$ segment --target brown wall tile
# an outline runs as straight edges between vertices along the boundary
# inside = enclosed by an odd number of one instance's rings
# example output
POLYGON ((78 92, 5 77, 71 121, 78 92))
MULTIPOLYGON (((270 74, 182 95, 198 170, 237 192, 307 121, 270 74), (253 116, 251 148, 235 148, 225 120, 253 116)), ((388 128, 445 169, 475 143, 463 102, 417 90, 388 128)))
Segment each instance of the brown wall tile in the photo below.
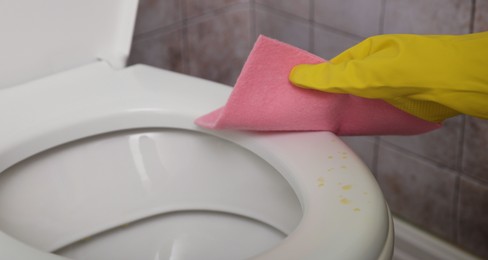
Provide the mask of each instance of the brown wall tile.
POLYGON ((395 145, 432 161, 451 168, 456 168, 458 163, 458 159, 461 153, 462 128, 464 120, 462 116, 457 116, 459 117, 452 118, 445 121, 442 128, 429 133, 415 136, 387 136, 381 137, 382 140, 388 143, 395 145))
POLYGON ((474 32, 479 32, 488 31, 488 0, 476 0, 476 7, 474 21, 474 32))
POLYGON ((186 18, 192 17, 199 16, 214 10, 234 4, 239 3, 246 3, 250 0, 181 0, 184 4, 186 18))
POLYGON ((405 33, 428 34, 458 34, 469 33, 471 9, 471 1, 461 0, 411 0, 407 1, 403 0, 386 0, 384 24, 383 28, 385 33, 405 33))
POLYGON ((356 35, 365 37, 378 34, 380 33, 381 10, 382 0, 315 0, 314 11, 314 19, 317 23, 335 28, 356 35))
POLYGON ((446 239, 450 240, 454 240, 454 205, 456 174, 453 172, 444 168, 440 168, 430 163, 408 155, 380 142, 379 152, 377 166, 377 178, 389 205, 393 212, 401 217, 446 239))
POLYGON ((488 185, 462 177, 460 183, 459 210, 458 243, 463 247, 480 256, 488 260, 488 185))
POLYGON ((306 19, 310 19, 310 10, 311 0, 260 0, 256 0, 256 3, 262 4, 282 11, 287 13, 293 15, 306 19))
POLYGON ((467 117, 463 150, 462 167, 464 173, 484 181, 488 182, 488 120, 483 120, 471 117, 467 117))
POLYGON ((183 43, 183 34, 181 29, 156 34, 135 40, 132 44, 131 53, 129 59, 129 64, 145 64, 161 68, 179 72, 185 72, 183 63, 184 61, 183 54, 184 56, 183 43))
POLYGON ((182 18, 181 14, 180 1, 178 0, 140 0, 138 8, 134 34, 136 35, 154 30, 163 27, 170 25, 181 20, 182 18))
POLYGON ((196 76, 230 85, 233 85, 245 61, 250 50, 250 18, 248 6, 242 6, 214 16, 205 19, 196 23, 189 24, 187 28, 188 46, 189 74, 196 76))
POLYGON ((313 32, 314 34, 313 52, 322 57, 326 59, 331 59, 345 50, 355 45, 364 39, 362 38, 333 31, 330 30, 317 25, 316 25, 313 32))
POLYGON ((262 8, 256 7, 255 13, 256 33, 265 35, 272 38, 282 41, 306 50, 310 50, 310 24, 304 20, 290 17, 273 11, 268 8, 262 8))

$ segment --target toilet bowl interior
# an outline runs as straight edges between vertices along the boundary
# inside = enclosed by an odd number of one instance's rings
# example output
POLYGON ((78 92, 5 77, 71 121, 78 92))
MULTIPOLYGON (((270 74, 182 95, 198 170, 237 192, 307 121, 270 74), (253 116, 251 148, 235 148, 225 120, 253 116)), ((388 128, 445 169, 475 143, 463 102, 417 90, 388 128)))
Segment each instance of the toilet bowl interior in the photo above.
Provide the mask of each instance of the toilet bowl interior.
POLYGON ((81 254, 91 259, 167 259, 172 255, 181 255, 180 259, 237 259, 248 258, 274 246, 297 226, 302 216, 301 206, 294 191, 281 175, 263 159, 237 145, 219 138, 194 131, 158 128, 120 131, 87 138, 53 148, 21 161, 0 174, 0 230, 40 250, 57 253, 75 258, 81 254))

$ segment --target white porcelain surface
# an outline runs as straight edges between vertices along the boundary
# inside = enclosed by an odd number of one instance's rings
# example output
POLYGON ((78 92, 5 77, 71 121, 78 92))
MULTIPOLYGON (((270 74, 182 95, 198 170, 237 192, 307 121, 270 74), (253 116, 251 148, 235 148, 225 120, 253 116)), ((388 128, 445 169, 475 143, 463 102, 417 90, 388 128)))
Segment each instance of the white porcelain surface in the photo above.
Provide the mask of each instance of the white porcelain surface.
POLYGON ((85 240, 56 252, 65 256, 75 259, 103 260, 110 259, 124 260, 143 259, 157 260, 180 259, 207 259, 215 260, 248 259, 258 252, 270 249, 284 238, 284 234, 266 225, 241 216, 216 212, 207 212, 195 211, 193 212, 180 212, 162 215, 119 228, 85 240))
MULTIPOLYGON (((72 243, 95 235, 103 231, 139 220, 171 212, 192 211, 225 212, 258 221, 283 235, 291 232, 301 219, 301 208, 295 193, 279 173, 267 163, 252 153, 228 141, 201 133, 171 129, 143 129, 108 134, 70 143, 42 153, 8 169, 0 175, 0 230, 44 251, 55 251, 72 243), (29 192, 25 192, 25 187, 29 187, 29 192)), ((131 239, 145 239, 138 236, 131 239)))
MULTIPOLYGON (((228 87, 211 82, 139 65, 115 72, 102 62, 11 89, 0 91, 0 116, 5 127, 0 128, 0 173, 21 160, 54 146, 85 137, 125 129, 158 128, 173 128, 206 133, 242 146, 265 160, 287 180, 296 193, 301 204, 303 216, 297 227, 277 246, 254 259, 388 259, 392 248, 390 218, 381 192, 370 172, 348 147, 341 142, 334 134, 326 132, 290 133, 253 133, 226 131, 213 132, 197 128, 192 122, 196 117, 223 104, 231 91, 228 87)), ((4 238, 4 234, 0 233, 0 240, 9 241, 8 251, 0 250, 0 260, 4 255, 13 254, 18 242, 4 238)))
POLYGON ((93 62, 99 59, 106 60, 116 67, 122 67, 128 57, 132 38, 138 0, 90 0, 76 1, 54 0, 33 1, 29 0, 16 0, 14 1, 0 1, 0 31, 2 35, 0 54, 0 88, 11 86, 93 62))

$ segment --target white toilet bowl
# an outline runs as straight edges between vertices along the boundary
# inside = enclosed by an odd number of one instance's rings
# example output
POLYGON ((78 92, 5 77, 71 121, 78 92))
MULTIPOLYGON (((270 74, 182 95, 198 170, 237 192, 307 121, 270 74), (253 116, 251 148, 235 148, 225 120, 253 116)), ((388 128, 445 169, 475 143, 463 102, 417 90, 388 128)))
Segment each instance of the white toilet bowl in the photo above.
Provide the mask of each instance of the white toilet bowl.
MULTIPOLYGON (((390 259, 393 247, 393 229, 389 212, 381 192, 373 176, 352 151, 333 134, 328 132, 258 133, 231 131, 209 131, 192 124, 195 118, 224 104, 232 89, 227 86, 142 65, 119 69, 114 69, 123 56, 110 54, 127 53, 132 31, 127 31, 100 42, 95 41, 107 34, 112 24, 133 24, 136 2, 130 0, 113 2, 89 1, 73 3, 57 0, 48 0, 41 5, 66 5, 61 15, 53 9, 37 6, 25 19, 38 15, 37 23, 21 20, 32 30, 49 17, 44 25, 46 30, 59 23, 49 21, 84 19, 89 10, 94 22, 86 24, 90 29, 102 31, 78 30, 91 36, 73 35, 74 50, 83 49, 73 55, 69 50, 47 66, 43 62, 47 53, 58 53, 71 38, 59 44, 55 37, 27 56, 35 64, 27 69, 17 65, 23 62, 6 58, 0 62, 0 67, 13 70, 6 79, 0 80, 0 117, 2 121, 0 134, 0 259, 44 260, 67 259, 390 259), (119 11, 107 18, 105 12, 119 11), (93 58, 84 59, 88 52, 93 58)), ((18 11, 35 3, 20 0, 15 2, 18 11)), ((83 22, 72 25, 62 24, 69 34, 72 26, 85 26, 83 22)), ((55 28, 53 35, 57 35, 62 28, 55 28)), ((23 32, 18 37, 30 34, 23 32)))
MULTIPOLYGON (((192 123, 195 117, 222 104, 232 89, 218 84, 141 65, 116 71, 101 62, 2 91, 0 95, 0 116, 5 124, 0 130, 2 138, 0 148, 0 227, 2 231, 0 259, 55 259, 52 255, 41 256, 40 251, 55 252, 80 259, 95 259, 99 250, 118 251, 125 256, 134 240, 149 247, 137 246, 153 259, 170 259, 175 250, 183 250, 176 259, 242 259, 252 257, 256 259, 388 259, 392 251, 391 220, 380 190, 367 168, 334 134, 326 132, 294 133, 252 133, 225 131, 211 132, 197 127, 192 123), (235 234, 222 248, 215 247, 215 243, 223 243, 230 238, 228 232, 235 234), (163 230, 152 237, 147 230, 163 230), (167 227, 175 227, 172 234, 157 235, 172 229, 167 227), (39 249, 38 255, 30 258, 34 248, 39 249), (195 220, 191 232, 185 229, 195 220)), ((130 259, 104 252, 101 259, 130 259)))

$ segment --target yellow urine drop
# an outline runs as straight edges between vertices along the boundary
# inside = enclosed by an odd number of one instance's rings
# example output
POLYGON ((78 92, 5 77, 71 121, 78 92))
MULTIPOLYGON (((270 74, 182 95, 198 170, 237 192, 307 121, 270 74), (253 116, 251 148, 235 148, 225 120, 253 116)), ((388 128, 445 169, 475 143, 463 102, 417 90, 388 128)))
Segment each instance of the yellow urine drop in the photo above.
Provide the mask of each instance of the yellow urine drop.
POLYGON ((346 198, 342 198, 340 201, 340 203, 346 205, 350 203, 351 201, 350 200, 346 198))
POLYGON ((326 186, 325 185, 325 181, 323 177, 319 177, 317 180, 319 188, 320 187, 326 186))
POLYGON ((361 210, 358 208, 354 208, 353 211, 355 212, 359 212, 361 210))
POLYGON ((352 189, 352 185, 345 185, 343 186, 342 187, 343 190, 348 190, 352 189))

